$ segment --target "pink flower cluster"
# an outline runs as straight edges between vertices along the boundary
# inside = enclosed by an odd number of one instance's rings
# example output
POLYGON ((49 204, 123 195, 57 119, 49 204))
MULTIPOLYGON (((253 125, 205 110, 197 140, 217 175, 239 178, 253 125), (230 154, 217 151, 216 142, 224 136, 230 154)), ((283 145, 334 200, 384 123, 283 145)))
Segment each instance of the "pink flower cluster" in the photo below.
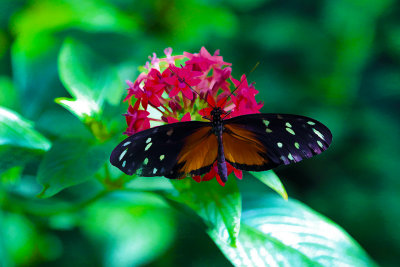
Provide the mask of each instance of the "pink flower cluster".
MULTIPOLYGON (((209 117, 212 107, 218 106, 230 113, 226 118, 259 112, 263 104, 256 102, 255 96, 258 92, 252 84, 248 84, 246 76, 242 74, 241 81, 234 79, 231 75, 231 64, 224 61, 218 50, 212 56, 203 46, 198 54, 185 52, 181 55, 172 56, 172 48, 164 49, 165 58, 158 58, 154 52, 153 57, 149 57, 151 61, 146 63, 145 69, 134 82, 128 81, 128 94, 124 101, 129 101, 128 111, 125 115, 128 127, 124 134, 132 135, 140 131, 150 128, 150 122, 167 123, 172 123, 180 121, 204 120, 203 116, 209 117), (149 106, 159 112, 157 117, 150 116, 156 112, 149 113, 149 106), (234 94, 230 95, 235 88, 234 94)), ((202 177, 196 176, 192 178, 198 182, 211 180, 215 177, 220 184, 224 185, 218 174, 216 163, 210 171, 202 177)), ((227 163, 228 174, 234 172, 237 177, 241 179, 242 175, 241 171, 237 170, 227 163)))

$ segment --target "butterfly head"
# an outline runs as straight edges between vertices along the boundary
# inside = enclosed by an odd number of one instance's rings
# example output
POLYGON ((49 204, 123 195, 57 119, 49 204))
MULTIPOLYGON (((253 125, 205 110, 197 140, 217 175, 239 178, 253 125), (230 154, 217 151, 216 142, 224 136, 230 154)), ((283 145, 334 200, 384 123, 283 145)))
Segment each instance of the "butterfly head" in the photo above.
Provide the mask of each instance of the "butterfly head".
POLYGON ((215 107, 210 113, 213 122, 222 122, 222 117, 220 116, 226 114, 226 113, 223 109, 219 107, 215 107))

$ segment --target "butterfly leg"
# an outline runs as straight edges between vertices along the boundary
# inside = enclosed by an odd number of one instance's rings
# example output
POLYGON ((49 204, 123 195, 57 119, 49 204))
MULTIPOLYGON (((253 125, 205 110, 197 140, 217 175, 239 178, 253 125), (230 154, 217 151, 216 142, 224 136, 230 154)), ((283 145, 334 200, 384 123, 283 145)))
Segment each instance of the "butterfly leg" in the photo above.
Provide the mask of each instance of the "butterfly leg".
POLYGON ((218 173, 223 183, 224 181, 224 184, 227 180, 227 169, 226 164, 224 151, 222 139, 222 128, 217 135, 218 145, 218 152, 217 161, 218 173))

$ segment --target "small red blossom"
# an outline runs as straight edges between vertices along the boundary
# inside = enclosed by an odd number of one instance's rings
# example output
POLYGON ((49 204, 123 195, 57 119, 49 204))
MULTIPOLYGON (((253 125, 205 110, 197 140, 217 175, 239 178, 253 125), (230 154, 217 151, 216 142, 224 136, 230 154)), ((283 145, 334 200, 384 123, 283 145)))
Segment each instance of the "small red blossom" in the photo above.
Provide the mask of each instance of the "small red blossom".
POLYGON ((206 71, 213 65, 223 66, 224 65, 232 65, 229 63, 224 62, 222 56, 219 56, 219 50, 216 51, 213 56, 203 47, 202 47, 199 54, 193 54, 185 52, 184 51, 184 56, 185 56, 190 59, 186 62, 186 65, 191 66, 193 70, 202 71, 202 72, 206 71))
POLYGON ((200 83, 201 79, 195 78, 203 74, 202 73, 197 71, 192 71, 186 68, 179 68, 172 66, 171 67, 171 71, 175 74, 170 77, 165 78, 165 80, 169 85, 173 86, 172 90, 169 93, 169 97, 172 97, 171 98, 175 96, 180 92, 187 98, 191 100, 193 100, 193 93, 191 89, 190 88, 191 86, 195 86, 200 83))
POLYGON ((172 55, 172 48, 168 47, 170 48, 166 48, 164 51, 164 52, 166 56, 166 61, 169 65, 173 65, 175 64, 175 60, 174 57, 170 56, 172 55))
POLYGON ((191 121, 191 117, 189 112, 187 112, 182 118, 181 120, 175 119, 177 118, 169 117, 167 118, 167 122, 170 123, 183 122, 187 121, 191 121))
POLYGON ((227 98, 226 97, 219 99, 217 103, 215 102, 214 98, 210 95, 207 96, 207 101, 211 106, 212 107, 207 107, 200 110, 199 109, 199 114, 203 117, 211 119, 211 112, 215 106, 223 109, 227 100, 227 98))
POLYGON ((234 116, 244 115, 249 114, 255 113, 259 113, 259 111, 263 105, 261 102, 257 103, 255 97, 258 92, 253 85, 249 85, 246 78, 244 74, 239 81, 233 78, 231 78, 232 81, 237 88, 235 95, 232 95, 232 100, 236 107, 236 109, 232 112, 234 116))
MULTIPOLYGON (((218 171, 217 162, 215 162, 212 167, 210 171, 202 177, 197 175, 192 177, 196 182, 207 181, 211 180, 215 177, 217 181, 221 186, 225 186, 225 184, 221 179, 218 173, 218 171)), ((232 172, 233 172, 238 179, 242 179, 242 171, 235 169, 232 165, 227 162, 226 161, 228 177, 232 172)))
POLYGON ((145 88, 150 90, 159 91, 163 89, 168 85, 165 81, 164 78, 172 76, 171 75, 171 73, 168 69, 166 70, 161 74, 157 69, 151 69, 147 76, 147 78, 145 84, 145 88))
POLYGON ((142 73, 138 76, 138 77, 134 83, 133 83, 130 81, 126 81, 129 87, 127 90, 128 90, 128 94, 124 100, 125 101, 129 99, 133 96, 135 96, 135 98, 137 98, 143 93, 143 89, 141 88, 141 84, 144 79, 146 78, 146 74, 142 73))
MULTIPOLYGON (((130 135, 149 128, 153 121, 168 123, 174 123, 195 120, 211 120, 211 111, 216 107, 220 107, 226 113, 221 117, 225 119, 251 113, 259 113, 263 104, 256 101, 255 97, 258 93, 253 84, 249 85, 245 74, 241 77, 240 81, 233 78, 231 64, 224 61, 218 50, 212 55, 203 46, 199 53, 188 53, 172 56, 172 48, 164 49, 165 58, 158 58, 155 53, 150 57, 150 62, 146 62, 145 71, 141 73, 134 82, 127 81, 128 87, 128 94, 124 101, 129 101, 128 111, 125 115, 127 126, 125 134, 130 135), (176 60, 187 59, 184 65, 176 66, 176 60), (149 106, 159 112, 147 112, 149 106)), ((208 181, 215 178, 220 185, 225 186, 218 174, 217 164, 215 162, 210 171, 202 176, 191 177, 198 182, 208 181)), ((237 178, 242 179, 242 172, 226 162, 228 174, 234 173, 237 178)))
POLYGON ((130 135, 129 136, 146 129, 150 128, 150 121, 148 117, 150 113, 146 111, 138 109, 139 105, 138 106, 139 102, 136 102, 135 106, 133 108, 131 105, 128 107, 128 111, 125 115, 126 120, 128 127, 126 131, 125 130, 124 134, 130 135))
POLYGON ((162 74, 156 69, 151 69, 148 75, 144 86, 144 90, 147 97, 150 102, 154 107, 158 107, 161 106, 161 102, 164 102, 163 98, 162 100, 162 95, 166 86, 168 86, 169 85, 165 82, 165 78, 170 76, 170 72, 166 70, 162 74))
POLYGON ((245 97, 232 97, 232 100, 235 106, 235 107, 234 111, 230 114, 233 116, 237 116, 244 115, 248 114, 259 113, 263 105, 260 101, 260 103, 255 102, 255 99, 252 101, 245 97))
POLYGON ((213 80, 211 82, 211 91, 218 91, 219 88, 225 92, 231 92, 229 86, 230 85, 228 81, 226 81, 230 78, 232 70, 230 67, 226 67, 228 68, 220 69, 215 69, 215 72, 213 76, 213 80))
POLYGON ((159 66, 160 60, 157 58, 156 53, 153 53, 153 57, 149 56, 150 61, 151 59, 151 64, 153 68, 159 70, 159 66))
POLYGON ((175 113, 180 110, 182 109, 182 107, 176 99, 173 99, 169 101, 168 104, 168 105, 171 109, 173 113, 175 113))

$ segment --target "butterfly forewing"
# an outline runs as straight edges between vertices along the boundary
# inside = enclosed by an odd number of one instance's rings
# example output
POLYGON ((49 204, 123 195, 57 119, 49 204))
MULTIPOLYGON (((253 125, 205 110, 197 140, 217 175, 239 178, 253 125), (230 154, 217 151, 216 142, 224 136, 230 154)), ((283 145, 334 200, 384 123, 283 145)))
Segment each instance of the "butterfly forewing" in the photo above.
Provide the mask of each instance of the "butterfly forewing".
POLYGON ((244 170, 253 170, 257 171, 270 169, 282 164, 288 164, 293 163, 320 153, 328 148, 332 140, 332 135, 328 128, 321 123, 313 119, 304 116, 284 114, 253 114, 235 117, 224 121, 225 129, 225 134, 236 138, 237 139, 247 140, 247 146, 244 142, 240 149, 235 148, 234 143, 225 142, 224 146, 226 159, 235 167, 244 170), (240 151, 245 154, 253 154, 253 157, 241 157, 235 150, 240 151), (254 149, 261 144, 262 150, 254 149), (264 157, 264 161, 260 160, 264 157))
MULTIPOLYGON (((179 178, 188 174, 203 174, 209 171, 216 157, 212 158, 214 154, 207 151, 200 151, 205 148, 199 143, 215 137, 211 136, 211 126, 210 122, 191 121, 187 122, 182 122, 151 128, 140 132, 127 138, 118 145, 113 151, 110 158, 110 162, 127 174, 131 175, 135 173, 141 176, 164 176, 170 178, 179 178), (196 153, 208 153, 208 161, 201 158, 201 162, 196 162, 196 153)), ((210 146, 214 144, 210 143, 210 146)))

